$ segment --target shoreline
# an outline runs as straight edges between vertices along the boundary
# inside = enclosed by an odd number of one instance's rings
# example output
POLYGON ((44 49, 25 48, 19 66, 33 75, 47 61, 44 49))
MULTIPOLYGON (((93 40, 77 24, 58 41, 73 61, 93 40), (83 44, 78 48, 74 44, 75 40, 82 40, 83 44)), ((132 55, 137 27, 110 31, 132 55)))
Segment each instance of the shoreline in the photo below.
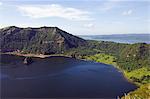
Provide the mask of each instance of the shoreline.
POLYGON ((134 82, 127 77, 125 71, 120 68, 118 67, 120 66, 117 66, 113 65, 114 69, 115 68, 122 73, 123 77, 129 82, 135 85, 139 88, 141 85, 142 84, 138 83, 134 82))
MULTIPOLYGON (((44 59, 42 58, 47 58, 53 56, 62 56, 71 58, 72 57, 67 55, 61 54, 54 54, 50 55, 38 54, 30 54, 32 53, 28 54, 24 54, 15 52, 8 52, 4 53, 0 53, 1 54, 14 55, 18 56, 31 57, 40 58, 44 59)), ((128 82, 133 84, 137 86, 138 87, 141 85, 132 81, 125 75, 125 71, 119 68, 119 67, 112 64, 108 64, 106 65, 111 65, 119 71, 117 72, 121 72, 123 76, 128 82)), ((77 59, 85 61, 89 61, 91 60, 77 58, 77 59)), ((98 63, 102 63, 107 64, 103 62, 98 62, 98 63)), ((94 60, 93 62, 95 62, 94 60)))
MULTIPOLYGON (((132 81, 125 75, 125 71, 120 68, 117 66, 113 64, 107 64, 103 62, 99 62, 97 63, 102 63, 107 65, 111 65, 115 68, 116 68, 119 73, 120 71, 123 77, 124 77, 126 81, 130 83, 135 85, 135 87, 136 85, 138 89, 140 86, 141 85, 132 81)), ((88 61, 90 60, 85 60, 88 61)), ((94 60, 93 62, 95 62, 94 60)))
POLYGON ((109 65, 111 65, 115 68, 122 73, 123 77, 129 82, 137 86, 138 88, 140 85, 132 81, 125 75, 125 71, 120 68, 118 68, 120 67, 112 64, 109 65))
POLYGON ((53 56, 60 56, 71 57, 66 55, 60 54, 54 54, 50 55, 38 54, 30 54, 32 53, 28 54, 25 54, 13 52, 8 52, 4 53, 0 53, 1 54, 14 55, 19 56, 30 57, 41 58, 45 58, 53 56))

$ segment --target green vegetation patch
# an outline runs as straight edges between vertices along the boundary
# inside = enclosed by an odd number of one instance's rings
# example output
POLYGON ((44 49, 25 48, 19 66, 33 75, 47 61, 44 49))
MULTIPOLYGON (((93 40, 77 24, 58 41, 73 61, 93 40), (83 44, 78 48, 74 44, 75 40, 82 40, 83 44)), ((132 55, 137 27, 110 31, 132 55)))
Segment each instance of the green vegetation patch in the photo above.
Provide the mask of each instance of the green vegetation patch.
POLYGON ((142 67, 144 68, 137 69, 130 72, 124 72, 126 76, 127 77, 134 82, 136 82, 138 84, 143 84, 150 83, 150 68, 142 67))
POLYGON ((84 57, 85 59, 97 62, 99 62, 107 64, 116 65, 114 66, 118 65, 116 63, 116 58, 113 56, 105 54, 95 54, 97 55, 86 56, 84 57))
POLYGON ((120 99, 149 99, 150 97, 150 84, 145 84, 141 86, 139 86, 141 87, 136 90, 129 93, 125 96, 124 96, 120 99))

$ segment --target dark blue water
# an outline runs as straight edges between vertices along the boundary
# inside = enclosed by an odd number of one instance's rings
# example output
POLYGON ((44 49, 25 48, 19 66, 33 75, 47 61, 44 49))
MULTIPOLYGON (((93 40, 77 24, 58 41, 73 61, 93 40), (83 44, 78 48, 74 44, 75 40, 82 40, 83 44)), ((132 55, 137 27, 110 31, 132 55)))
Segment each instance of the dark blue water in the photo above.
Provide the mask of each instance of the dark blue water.
POLYGON ((71 58, 63 57, 53 57, 42 59, 37 58, 33 58, 33 63, 29 65, 24 65, 23 62, 24 57, 15 56, 9 55, 2 55, 1 58, 1 69, 0 74, 1 74, 0 78, 1 82, 1 94, 2 98, 7 98, 5 97, 14 98, 18 97, 21 98, 61 98, 65 97, 74 98, 115 98, 118 96, 122 96, 123 94, 135 89, 137 87, 136 86, 128 82, 123 76, 121 72, 120 72, 115 68, 113 66, 100 63, 98 63, 83 61, 71 58))
POLYGON ((106 41, 111 41, 119 43, 127 43, 131 44, 136 43, 146 43, 150 44, 150 34, 115 34, 113 35, 80 35, 79 37, 83 38, 84 39, 91 40, 106 41))

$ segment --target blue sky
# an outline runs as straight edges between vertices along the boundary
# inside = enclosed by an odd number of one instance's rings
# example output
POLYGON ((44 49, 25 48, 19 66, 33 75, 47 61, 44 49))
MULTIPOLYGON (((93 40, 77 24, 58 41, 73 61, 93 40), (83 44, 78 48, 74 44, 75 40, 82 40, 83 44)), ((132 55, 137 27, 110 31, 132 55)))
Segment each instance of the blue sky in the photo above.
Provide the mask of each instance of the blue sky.
POLYGON ((0 0, 0 28, 5 27, 13 25, 21 27, 31 27, 52 26, 56 26, 66 31, 76 35, 91 35, 112 34, 120 34, 139 33, 137 34, 144 33, 150 33, 150 11, 149 5, 150 7, 150 2, 147 0, 0 0))

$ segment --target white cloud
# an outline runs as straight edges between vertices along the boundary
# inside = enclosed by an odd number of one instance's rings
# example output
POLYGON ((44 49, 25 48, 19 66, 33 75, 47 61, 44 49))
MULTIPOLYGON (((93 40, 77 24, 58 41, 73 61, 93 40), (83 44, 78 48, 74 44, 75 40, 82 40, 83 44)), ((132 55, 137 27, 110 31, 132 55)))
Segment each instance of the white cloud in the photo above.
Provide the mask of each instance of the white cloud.
POLYGON ((129 9, 131 10, 125 11, 123 12, 122 15, 127 16, 132 14, 133 12, 133 10, 129 9))
POLYGON ((86 24, 84 24, 84 27, 89 28, 95 27, 94 26, 94 24, 90 23, 86 24))
POLYGON ((83 11, 79 9, 74 8, 66 7, 56 4, 53 4, 49 5, 28 5, 18 6, 18 9, 24 14, 22 15, 28 16, 32 18, 40 18, 53 17, 57 17, 66 19, 71 20, 75 20, 79 21, 84 20, 92 20, 92 19, 89 15, 90 13, 86 11, 83 11))

